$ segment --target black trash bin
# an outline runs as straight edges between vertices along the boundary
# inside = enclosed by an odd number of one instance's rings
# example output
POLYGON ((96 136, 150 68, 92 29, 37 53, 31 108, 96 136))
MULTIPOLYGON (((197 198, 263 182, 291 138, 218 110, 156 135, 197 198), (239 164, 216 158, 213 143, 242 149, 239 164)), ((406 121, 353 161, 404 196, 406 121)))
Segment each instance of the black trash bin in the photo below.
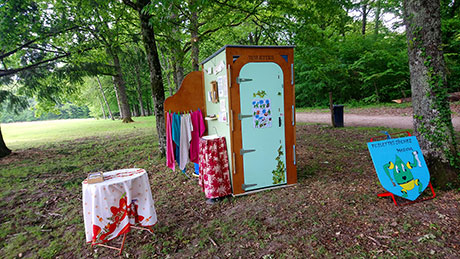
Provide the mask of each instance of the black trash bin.
POLYGON ((344 115, 343 111, 344 109, 344 105, 333 105, 333 109, 334 121, 335 127, 344 127, 344 115))

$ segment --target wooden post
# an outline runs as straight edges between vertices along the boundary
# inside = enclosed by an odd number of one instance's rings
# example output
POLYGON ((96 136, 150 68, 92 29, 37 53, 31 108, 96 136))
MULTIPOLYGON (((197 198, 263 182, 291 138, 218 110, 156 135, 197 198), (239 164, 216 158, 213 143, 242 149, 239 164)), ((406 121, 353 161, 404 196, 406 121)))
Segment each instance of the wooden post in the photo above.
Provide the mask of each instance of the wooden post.
POLYGON ((333 109, 333 105, 332 92, 329 92, 329 103, 330 107, 331 117, 332 126, 335 127, 334 113, 333 109))

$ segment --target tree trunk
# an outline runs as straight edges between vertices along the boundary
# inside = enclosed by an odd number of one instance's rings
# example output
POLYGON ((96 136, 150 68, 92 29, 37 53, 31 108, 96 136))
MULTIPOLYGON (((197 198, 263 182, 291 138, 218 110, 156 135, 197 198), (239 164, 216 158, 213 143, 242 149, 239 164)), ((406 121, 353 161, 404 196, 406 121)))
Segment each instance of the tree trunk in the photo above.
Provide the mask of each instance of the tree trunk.
POLYGON ((164 72, 166 69, 166 77, 168 85, 170 97, 171 96, 174 94, 173 84, 172 86, 171 77, 172 66, 170 61, 169 63, 168 60, 165 56, 163 51, 161 51, 160 54, 161 59, 160 60, 160 64, 164 72))
POLYGON ((127 93, 126 92, 125 81, 124 81, 121 67, 118 55, 117 53, 109 49, 109 53, 113 59, 113 64, 115 68, 116 74, 113 78, 114 78, 114 83, 116 86, 118 90, 118 94, 120 99, 120 104, 121 112, 123 123, 128 123, 133 122, 131 113, 128 101, 127 93))
POLYGON ((367 0, 366 1, 362 1, 362 35, 365 35, 366 31, 367 21, 367 13, 368 15, 367 6, 367 0))
POLYGON ((134 67, 136 79, 137 85, 137 94, 138 100, 140 107, 140 114, 141 116, 145 116, 143 103, 142 96, 142 92, 141 88, 142 84, 140 77, 140 71, 139 64, 135 64, 135 67, 134 67))
POLYGON ((376 4, 375 21, 375 25, 374 34, 377 35, 378 35, 379 31, 380 21, 381 5, 381 0, 376 0, 376 4))
POLYGON ((143 11, 143 7, 151 2, 148 0, 137 1, 138 6, 142 7, 137 10, 138 11, 141 24, 141 31, 142 33, 144 46, 146 50, 150 73, 150 80, 153 100, 155 119, 156 117, 156 126, 159 143, 159 150, 161 155, 165 157, 166 145, 165 118, 164 117, 164 104, 165 98, 161 67, 159 60, 157 45, 153 28, 149 24, 149 16, 143 11))
POLYGON ((139 115, 138 107, 135 103, 133 106, 132 113, 134 117, 138 117, 139 115))
MULTIPOLYGON (((346 36, 346 29, 347 21, 346 23, 345 19, 341 19, 340 26, 340 34, 341 34, 343 39, 345 40, 346 36)), ((345 7, 345 13, 349 14, 349 8, 345 6, 344 9, 345 7)))
MULTIPOLYGON (((175 85, 174 92, 177 92, 179 89, 184 77, 184 70, 183 66, 185 53, 180 46, 182 45, 182 32, 177 28, 173 26, 172 31, 173 38, 176 44, 172 45, 171 52, 171 61, 167 63, 171 66, 171 68, 173 75, 173 80, 175 85)), ((177 19, 177 15, 173 13, 171 16, 171 20, 177 19)))
POLYGON ((148 13, 144 11, 144 7, 150 3, 150 0, 139 0, 135 3, 129 0, 123 0, 124 3, 137 11, 139 16, 144 47, 145 47, 147 55, 147 60, 149 65, 150 79, 156 124, 159 144, 159 151, 161 156, 165 156, 166 152, 166 134, 165 130, 164 105, 165 98, 161 67, 159 60, 157 47, 153 28, 149 24, 149 19, 150 17, 148 13))
POLYGON ((404 20, 407 32, 407 37, 413 110, 414 118, 414 129, 432 176, 434 185, 443 189, 449 183, 454 184, 458 179, 458 170, 453 167, 459 165, 454 132, 451 117, 451 113, 447 96, 445 69, 441 41, 441 31, 440 2, 428 0, 404 0, 404 20))
POLYGON ((147 116, 150 116, 151 114, 150 103, 149 99, 147 99, 146 104, 147 109, 146 107, 147 116))
POLYGON ((112 75, 113 85, 114 83, 114 89, 116 97, 118 107, 119 115, 120 113, 120 118, 123 118, 121 106, 120 102, 121 104, 120 98, 118 93, 118 89, 116 83, 115 84, 115 79, 112 75))
POLYGON ((175 91, 176 93, 179 89, 184 78, 184 69, 182 65, 183 63, 183 56, 180 56, 180 58, 173 59, 173 67, 174 71, 173 73, 173 77, 176 87, 175 91))
MULTIPOLYGON (((104 100, 104 102, 108 111, 110 119, 114 120, 114 118, 111 110, 106 97, 102 87, 102 85, 97 75, 96 78, 99 86, 100 92, 101 90, 101 94, 104 100)), ((118 101, 118 96, 117 99, 118 101)))
POLYGON ((0 158, 2 158, 9 155, 10 153, 11 155, 11 150, 7 147, 3 139, 3 136, 1 130, 1 126, 0 128, 0 158))
POLYGON ((199 57, 198 28, 198 17, 196 9, 195 11, 196 5, 195 0, 190 0, 189 5, 192 10, 190 20, 191 45, 191 49, 192 67, 193 71, 198 71, 199 69, 199 57))
POLYGON ((374 79, 373 86, 374 84, 374 89, 376 97, 377 103, 380 103, 380 98, 378 88, 376 83, 374 79))
POLYGON ((103 116, 104 121, 106 118, 107 120, 105 109, 100 97, 98 96, 97 98, 100 104, 103 116))

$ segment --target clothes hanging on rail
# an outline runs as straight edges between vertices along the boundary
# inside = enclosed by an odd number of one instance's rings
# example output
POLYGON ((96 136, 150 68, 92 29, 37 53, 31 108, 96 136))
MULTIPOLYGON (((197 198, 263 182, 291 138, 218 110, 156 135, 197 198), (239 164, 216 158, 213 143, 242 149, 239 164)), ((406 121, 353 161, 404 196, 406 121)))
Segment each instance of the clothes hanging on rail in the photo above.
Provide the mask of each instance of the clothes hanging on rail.
POLYGON ((180 115, 182 114, 167 112, 166 115, 166 146, 167 166, 173 170, 175 170, 175 161, 177 161, 179 168, 185 172, 186 163, 190 162, 198 163, 200 137, 204 136, 205 126, 202 112, 199 108, 197 111, 192 111, 188 114, 180 115))
POLYGON ((199 141, 200 137, 202 137, 205 131, 205 126, 202 113, 200 109, 198 109, 198 110, 191 113, 191 119, 193 127, 192 133, 192 137, 190 145, 190 158, 191 162, 198 163, 199 149, 199 141))
POLYGON ((172 139, 174 143, 176 146, 174 153, 175 157, 175 159, 180 165, 180 131, 181 119, 181 115, 176 113, 173 113, 172 128, 172 139))
POLYGON ((166 127, 166 150, 167 166, 173 170, 174 172, 175 168, 175 167, 174 146, 172 138, 172 114, 168 112, 166 115, 167 126, 166 127))
POLYGON ((186 166, 186 164, 190 161, 189 156, 190 143, 192 136, 191 134, 193 126, 192 128, 191 114, 184 114, 181 118, 180 139, 180 158, 179 169, 184 170, 186 166))

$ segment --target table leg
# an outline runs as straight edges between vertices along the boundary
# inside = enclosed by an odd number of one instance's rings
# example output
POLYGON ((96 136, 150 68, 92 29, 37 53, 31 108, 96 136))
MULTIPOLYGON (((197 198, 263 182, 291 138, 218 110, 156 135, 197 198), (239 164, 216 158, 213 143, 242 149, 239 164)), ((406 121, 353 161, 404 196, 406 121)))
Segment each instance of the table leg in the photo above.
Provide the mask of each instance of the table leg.
POLYGON ((125 232, 123 239, 122 244, 120 248, 120 251, 118 255, 120 256, 124 247, 125 242, 126 238, 126 234, 127 235, 125 232))
POLYGON ((94 246, 100 246, 116 250, 120 251, 119 252, 118 256, 119 254, 120 256, 124 247, 125 242, 127 233, 125 233, 124 235, 123 233, 123 238, 121 246, 119 248, 112 246, 111 246, 104 244, 92 244, 92 248, 94 246))
POLYGON ((131 228, 142 230, 145 230, 151 233, 153 233, 152 229, 150 228, 152 227, 143 227, 131 226, 131 228))
MULTIPOLYGON (((123 250, 126 239, 127 233, 125 233, 124 235, 123 233, 123 238, 121 246, 119 248, 112 246, 111 246, 104 244, 93 244, 90 246, 100 246, 116 250, 120 251, 119 252, 118 256, 119 254, 120 256, 123 250)), ((130 228, 132 228, 136 229, 149 231, 150 233, 154 233, 153 232, 150 228, 144 227, 130 226, 130 228)))

